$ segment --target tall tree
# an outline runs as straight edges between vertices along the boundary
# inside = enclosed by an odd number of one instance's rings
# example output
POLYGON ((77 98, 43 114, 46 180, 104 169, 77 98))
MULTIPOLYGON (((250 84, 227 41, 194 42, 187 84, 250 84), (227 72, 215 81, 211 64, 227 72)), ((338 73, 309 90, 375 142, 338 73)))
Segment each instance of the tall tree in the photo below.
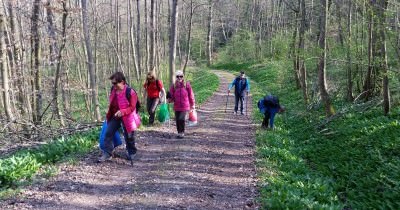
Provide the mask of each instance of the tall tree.
POLYGON ((209 8, 208 13, 209 11, 208 18, 207 36, 207 65, 210 66, 212 61, 212 39, 213 21, 213 0, 209 0, 209 8))
POLYGON ((89 90, 91 94, 92 106, 93 107, 95 120, 100 121, 101 121, 100 111, 98 97, 97 91, 96 76, 94 71, 94 67, 92 51, 91 45, 90 36, 88 25, 87 4, 86 0, 81 0, 82 8, 82 25, 84 37, 84 39, 87 55, 87 63, 90 80, 90 85, 89 83, 90 90, 89 90))
POLYGON ((169 67, 170 79, 170 83, 171 85, 174 84, 175 79, 174 75, 175 69, 176 49, 177 37, 177 29, 178 9, 178 0, 173 0, 172 3, 171 23, 170 30, 170 38, 169 57, 169 67))
POLYGON ((155 10, 155 4, 154 0, 150 0, 150 28, 149 26, 150 33, 150 37, 149 56, 149 67, 150 71, 154 71, 155 73, 155 33, 156 29, 155 24, 155 14, 154 16, 155 10))
POLYGON ((2 8, 0 6, 0 60, 0 66, 2 81, 2 92, 4 107, 6 116, 9 121, 13 121, 14 120, 14 116, 11 110, 10 96, 9 91, 10 91, 8 74, 7 61, 6 55, 7 53, 5 41, 5 22, 6 18, 4 16, 2 8))
POLYGON ((33 10, 31 20, 31 49, 32 47, 31 56, 31 68, 33 72, 34 78, 34 84, 35 98, 34 103, 35 111, 33 117, 35 124, 41 124, 42 119, 42 87, 40 69, 40 48, 41 48, 40 44, 39 21, 40 6, 41 2, 40 0, 35 0, 33 4, 33 10))
POLYGON ((22 52, 19 37, 20 39, 20 35, 16 27, 17 22, 18 23, 14 9, 16 5, 16 1, 12 0, 7 2, 7 6, 9 15, 10 35, 10 41, 13 54, 14 64, 10 65, 12 69, 11 70, 15 73, 17 81, 16 81, 18 89, 18 108, 21 114, 21 118, 30 117, 27 115, 32 114, 32 110, 31 105, 26 98, 28 97, 26 93, 26 86, 27 88, 25 76, 24 78, 23 59, 22 52))
POLYGON ((349 101, 353 101, 353 81, 352 76, 353 78, 352 71, 352 59, 351 55, 352 37, 352 2, 350 1, 348 6, 347 27, 348 32, 347 35, 347 81, 347 90, 346 99, 349 101))
POLYGON ((299 36, 298 51, 297 56, 298 54, 298 63, 297 61, 298 67, 298 71, 300 75, 301 86, 303 92, 303 96, 305 103, 308 103, 308 96, 307 77, 307 73, 305 65, 305 55, 304 57, 305 49, 305 41, 306 21, 306 9, 305 0, 299 0, 300 16, 301 20, 300 23, 299 36))
POLYGON ((327 90, 326 77, 326 52, 327 48, 326 41, 326 34, 328 18, 328 1, 330 0, 320 0, 322 8, 320 13, 319 38, 319 43, 320 53, 318 67, 318 80, 319 88, 322 100, 325 106, 325 112, 327 117, 329 117, 334 114, 334 110, 327 90))
POLYGON ((140 0, 137 0, 137 8, 136 6, 137 12, 137 16, 136 33, 136 45, 137 61, 137 65, 138 69, 136 70, 139 72, 139 76, 138 80, 140 78, 142 70, 142 60, 140 48, 141 46, 140 47, 141 38, 140 40, 141 34, 141 26, 140 28, 141 21, 140 14, 141 14, 140 0))
POLYGON ((388 67, 387 55, 386 42, 386 12, 388 5, 388 0, 378 0, 373 2, 376 13, 376 17, 377 19, 376 24, 377 36, 378 36, 376 49, 377 61, 375 62, 378 69, 377 71, 382 73, 378 74, 383 77, 382 80, 383 106, 384 114, 387 115, 390 110, 390 94, 389 90, 388 67))
POLYGON ((64 118, 62 113, 59 107, 59 101, 58 96, 59 94, 58 89, 59 85, 59 81, 62 74, 61 75, 62 54, 65 47, 66 41, 66 24, 67 20, 68 12, 66 4, 66 0, 61 1, 63 9, 61 34, 62 38, 62 42, 60 48, 58 49, 56 61, 56 68, 54 84, 53 91, 54 108, 54 112, 59 120, 61 125, 65 126, 64 118))

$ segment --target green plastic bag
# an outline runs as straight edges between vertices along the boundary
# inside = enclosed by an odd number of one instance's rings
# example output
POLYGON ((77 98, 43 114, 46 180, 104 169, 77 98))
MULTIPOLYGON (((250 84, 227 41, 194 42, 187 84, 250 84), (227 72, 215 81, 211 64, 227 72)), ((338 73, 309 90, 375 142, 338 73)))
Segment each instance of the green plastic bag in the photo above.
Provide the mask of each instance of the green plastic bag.
POLYGON ((169 114, 168 105, 165 103, 163 103, 162 105, 161 103, 158 114, 158 118, 159 122, 163 123, 164 122, 169 119, 169 114))

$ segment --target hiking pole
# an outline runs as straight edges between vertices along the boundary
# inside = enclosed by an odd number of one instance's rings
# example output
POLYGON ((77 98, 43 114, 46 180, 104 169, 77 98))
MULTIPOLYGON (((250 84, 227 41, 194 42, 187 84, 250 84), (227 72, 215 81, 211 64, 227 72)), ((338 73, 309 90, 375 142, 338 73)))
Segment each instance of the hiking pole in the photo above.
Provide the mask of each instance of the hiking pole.
POLYGON ((226 102, 225 113, 226 113, 228 101, 229 95, 229 91, 227 97, 226 102))
POLYGON ((247 112, 248 108, 248 91, 246 94, 246 100, 245 98, 246 102, 246 116, 248 116, 248 110, 247 112))

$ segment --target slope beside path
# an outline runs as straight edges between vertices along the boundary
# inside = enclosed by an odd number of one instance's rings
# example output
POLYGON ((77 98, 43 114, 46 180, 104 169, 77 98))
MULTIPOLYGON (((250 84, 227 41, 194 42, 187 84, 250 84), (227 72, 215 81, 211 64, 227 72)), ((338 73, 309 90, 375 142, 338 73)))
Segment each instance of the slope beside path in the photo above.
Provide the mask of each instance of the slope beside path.
POLYGON ((199 123, 196 127, 186 127, 186 134, 184 139, 176 139, 176 130, 173 121, 169 127, 166 123, 160 127, 151 127, 139 132, 139 139, 137 143, 138 152, 132 167, 127 160, 119 158, 101 164, 95 163, 99 155, 97 151, 90 154, 75 164, 64 163, 59 166, 59 174, 47 180, 42 180, 28 187, 16 198, 1 201, 0 209, 254 209, 258 208, 255 199, 257 195, 256 184, 255 153, 255 130, 250 118, 251 112, 251 105, 249 101, 247 115, 232 115, 234 98, 230 95, 227 109, 225 113, 228 83, 235 77, 229 73, 217 71, 220 81, 220 87, 209 100, 198 109, 199 123))

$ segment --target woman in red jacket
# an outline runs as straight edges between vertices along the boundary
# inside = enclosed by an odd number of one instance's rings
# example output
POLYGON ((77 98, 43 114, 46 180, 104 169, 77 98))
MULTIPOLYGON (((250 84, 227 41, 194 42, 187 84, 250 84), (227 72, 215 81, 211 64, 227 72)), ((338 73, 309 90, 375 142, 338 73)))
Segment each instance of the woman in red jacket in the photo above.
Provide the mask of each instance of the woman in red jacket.
POLYGON ((189 82, 184 82, 184 75, 182 71, 178 70, 175 75, 176 75, 176 80, 174 85, 171 85, 169 93, 169 102, 174 102, 174 108, 177 128, 178 138, 183 138, 185 130, 185 121, 186 115, 189 111, 193 111, 195 108, 195 99, 193 91, 191 86, 189 82))
POLYGON ((146 91, 145 92, 147 95, 147 110, 149 114, 149 125, 153 125, 155 116, 155 112, 160 100, 160 93, 162 93, 162 96, 165 96, 165 90, 163 86, 162 81, 157 79, 155 73, 151 71, 152 72, 148 72, 147 76, 146 81, 143 86, 146 91))
POLYGON ((115 133, 121 126, 123 127, 126 144, 126 148, 128 153, 127 159, 132 160, 137 151, 135 144, 135 138, 136 134, 135 131, 139 126, 141 122, 138 114, 136 110, 136 106, 138 99, 137 95, 135 90, 134 90, 126 84, 126 80, 122 72, 116 72, 109 78, 111 81, 113 86, 110 94, 108 111, 106 115, 107 125, 107 129, 105 135, 104 144, 105 148, 102 155, 98 161, 101 162, 111 159, 112 155, 111 155, 114 148, 113 145, 112 140, 115 133))

